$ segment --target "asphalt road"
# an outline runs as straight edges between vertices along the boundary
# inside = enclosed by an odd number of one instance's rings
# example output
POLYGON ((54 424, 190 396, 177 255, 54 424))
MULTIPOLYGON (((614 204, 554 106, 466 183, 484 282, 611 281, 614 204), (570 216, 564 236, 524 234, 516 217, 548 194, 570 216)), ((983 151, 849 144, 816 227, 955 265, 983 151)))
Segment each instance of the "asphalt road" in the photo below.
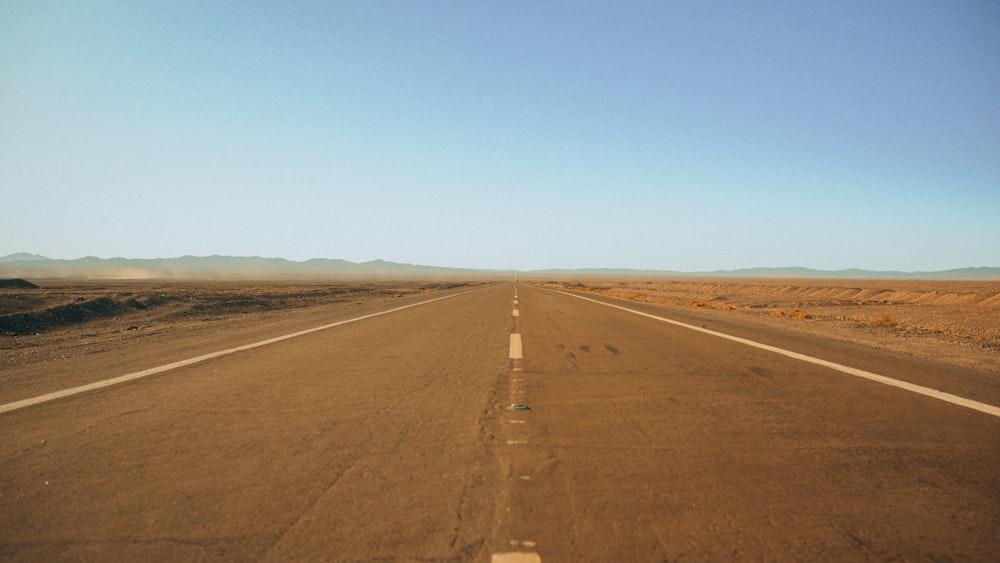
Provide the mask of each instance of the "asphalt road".
MULTIPOLYGON (((552 291, 505 283, 210 359, 122 384, 0 413, 0 558, 7 560, 346 560, 601 561, 726 560, 1000 560, 1000 417, 552 291)), ((1000 406, 997 374, 974 373, 886 352, 770 331, 735 321, 709 328, 1000 406)), ((629 308, 669 317, 677 311, 630 303, 629 308)), ((149 362, 137 357, 123 362, 115 378, 149 362)), ((706 325, 693 311, 682 321, 706 325)))

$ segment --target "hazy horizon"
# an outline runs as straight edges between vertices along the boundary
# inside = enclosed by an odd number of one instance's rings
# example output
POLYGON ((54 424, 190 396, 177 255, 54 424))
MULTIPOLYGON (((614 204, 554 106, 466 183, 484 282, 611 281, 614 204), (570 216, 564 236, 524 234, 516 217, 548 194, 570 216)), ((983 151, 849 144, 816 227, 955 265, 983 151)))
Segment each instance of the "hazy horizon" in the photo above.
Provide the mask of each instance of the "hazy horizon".
POLYGON ((0 3, 0 187, 0 256, 27 251, 58 260, 85 257, 275 256, 298 262, 317 257, 363 262, 374 260, 445 267, 503 270, 618 268, 695 272, 765 267, 926 272, 1000 264, 1000 11, 1000 4, 988 1, 875 3, 499 2, 178 3, 61 2, 0 3))
POLYGON ((693 271, 658 269, 638 269, 622 267, 539 268, 530 270, 491 268, 467 268, 460 266, 395 262, 379 258, 362 262, 355 262, 329 257, 315 257, 303 260, 294 260, 273 256, 238 256, 224 255, 133 258, 86 256, 69 259, 52 258, 29 252, 20 252, 0 257, 0 276, 11 275, 29 277, 56 273, 58 277, 93 277, 96 272, 118 271, 114 279, 148 278, 155 272, 178 274, 200 272, 206 275, 219 276, 235 275, 251 276, 270 268, 273 274, 280 271, 293 275, 309 275, 309 270, 321 276, 335 274, 330 268, 342 263, 350 269, 342 271, 355 276, 378 270, 384 273, 394 270, 417 272, 422 276, 444 275, 483 274, 604 274, 649 273, 653 275, 721 275, 746 274, 753 277, 777 275, 814 277, 827 274, 842 277, 847 274, 865 277, 877 277, 892 274, 922 276, 927 279, 1000 279, 1000 266, 976 265, 936 271, 871 270, 855 268, 825 270, 796 265, 771 266, 693 271), (47 266, 51 262, 72 262, 71 266, 47 266), (208 263, 220 260, 213 269, 208 267, 208 263), (11 264, 21 264, 21 269, 11 269, 11 264), (27 265, 36 264, 42 268, 33 270, 27 265), (310 270, 310 266, 320 266, 322 270, 310 270), (278 263, 262 265, 257 262, 278 263))

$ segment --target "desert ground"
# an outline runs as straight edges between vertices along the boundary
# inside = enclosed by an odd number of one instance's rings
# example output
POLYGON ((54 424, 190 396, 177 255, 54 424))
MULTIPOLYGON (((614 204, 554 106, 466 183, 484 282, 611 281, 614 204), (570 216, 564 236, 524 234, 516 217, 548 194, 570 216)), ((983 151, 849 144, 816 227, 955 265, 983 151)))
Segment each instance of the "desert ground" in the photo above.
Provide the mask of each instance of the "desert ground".
MULTIPOLYGON (((668 314, 671 309, 696 310, 707 318, 734 314, 765 326, 818 335, 1000 373, 1000 281, 741 279, 698 279, 542 281, 537 285, 661 305, 668 314)), ((318 308, 354 307, 476 283, 472 282, 383 282, 379 283, 265 282, 78 282, 58 281, 27 288, 16 282, 0 289, 0 371, 18 370, 76 355, 88 355, 127 348, 130 343, 153 341, 160 336, 222 329, 236 323, 240 325, 267 323, 318 308)))

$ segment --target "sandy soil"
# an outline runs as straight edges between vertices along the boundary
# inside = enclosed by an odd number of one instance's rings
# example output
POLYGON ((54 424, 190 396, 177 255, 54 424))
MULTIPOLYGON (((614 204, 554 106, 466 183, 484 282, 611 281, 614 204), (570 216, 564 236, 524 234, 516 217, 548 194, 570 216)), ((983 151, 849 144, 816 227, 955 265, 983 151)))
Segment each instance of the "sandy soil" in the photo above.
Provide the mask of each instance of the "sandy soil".
POLYGON ((707 314, 740 315, 756 322, 789 330, 829 336, 833 338, 1000 373, 1000 282, 879 280, 729 279, 633 281, 604 280, 584 282, 548 281, 541 285, 552 288, 601 294, 626 300, 655 303, 668 307, 694 308, 707 314))

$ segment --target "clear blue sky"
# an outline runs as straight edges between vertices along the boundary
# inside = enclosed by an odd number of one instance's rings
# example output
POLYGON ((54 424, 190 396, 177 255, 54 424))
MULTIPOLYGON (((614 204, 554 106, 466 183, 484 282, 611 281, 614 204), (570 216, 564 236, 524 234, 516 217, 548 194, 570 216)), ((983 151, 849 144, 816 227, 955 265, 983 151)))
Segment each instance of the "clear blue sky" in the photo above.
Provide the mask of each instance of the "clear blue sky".
POLYGON ((1000 3, 955 1, 805 2, 387 2, 57 2, 0 0, 0 256, 22 250, 54 257, 165 257, 215 254, 386 260, 445 266, 493 268, 608 267, 704 270, 760 266, 921 270, 1000 264, 1000 3))

